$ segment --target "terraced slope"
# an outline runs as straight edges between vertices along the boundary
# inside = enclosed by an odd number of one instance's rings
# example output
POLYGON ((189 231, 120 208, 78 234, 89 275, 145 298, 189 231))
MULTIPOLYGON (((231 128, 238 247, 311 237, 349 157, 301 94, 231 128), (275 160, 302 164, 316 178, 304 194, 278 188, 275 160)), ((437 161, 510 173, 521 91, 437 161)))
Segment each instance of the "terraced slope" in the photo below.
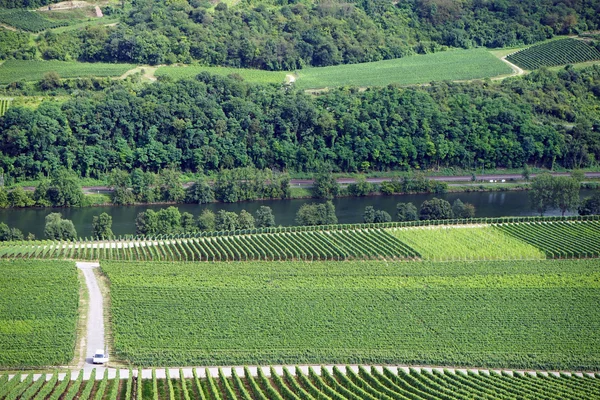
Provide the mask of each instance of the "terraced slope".
POLYGON ((507 60, 525 69, 531 70, 546 66, 554 66, 579 63, 596 60, 600 60, 600 51, 583 41, 569 38, 569 39, 556 40, 533 46, 507 56, 507 60))

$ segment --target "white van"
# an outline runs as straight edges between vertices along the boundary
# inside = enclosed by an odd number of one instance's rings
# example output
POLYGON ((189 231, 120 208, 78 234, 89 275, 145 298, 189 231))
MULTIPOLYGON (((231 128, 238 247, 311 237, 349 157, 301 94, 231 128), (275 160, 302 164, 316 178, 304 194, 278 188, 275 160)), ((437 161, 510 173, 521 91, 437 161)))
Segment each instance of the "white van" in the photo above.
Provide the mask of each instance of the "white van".
POLYGON ((97 349, 93 357, 93 364, 103 364, 107 363, 109 359, 108 354, 108 353, 101 349, 97 349))

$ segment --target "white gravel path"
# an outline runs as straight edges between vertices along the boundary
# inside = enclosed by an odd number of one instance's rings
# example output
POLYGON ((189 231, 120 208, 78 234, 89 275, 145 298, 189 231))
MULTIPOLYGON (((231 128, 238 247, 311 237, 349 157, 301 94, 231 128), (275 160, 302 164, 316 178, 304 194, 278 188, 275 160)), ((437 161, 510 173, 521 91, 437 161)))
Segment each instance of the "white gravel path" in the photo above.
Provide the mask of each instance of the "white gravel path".
MULTIPOLYGON (((84 369, 87 371, 93 369, 92 358, 97 349, 105 349, 104 334, 104 326, 103 297, 98 282, 94 273, 94 269, 99 267, 99 262, 77 262, 76 265, 83 273, 88 291, 88 299, 87 332, 86 336, 85 347, 86 360, 84 369)), ((102 377, 101 373, 98 377, 102 377)))

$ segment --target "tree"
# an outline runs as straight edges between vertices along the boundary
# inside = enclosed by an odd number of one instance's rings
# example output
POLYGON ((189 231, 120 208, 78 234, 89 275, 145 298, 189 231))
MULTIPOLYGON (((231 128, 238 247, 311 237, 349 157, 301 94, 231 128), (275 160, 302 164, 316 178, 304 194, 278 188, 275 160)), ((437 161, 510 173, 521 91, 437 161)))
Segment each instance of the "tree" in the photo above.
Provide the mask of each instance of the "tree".
POLYGON ((255 220, 253 216, 245 210, 242 210, 239 215, 238 218, 238 224, 237 229, 251 229, 255 227, 255 220))
POLYGON ((0 186, 0 208, 7 208, 9 205, 8 194, 4 186, 0 186))
POLYGON ((131 180, 130 174, 126 171, 116 169, 109 174, 108 181, 109 187, 113 190, 112 195, 112 200, 113 204, 120 205, 130 205, 135 203, 135 197, 131 188, 130 190, 131 180))
POLYGON ((301 206, 296 215, 296 222, 300 225, 322 225, 337 224, 337 218, 335 214, 335 207, 331 201, 327 201, 325 204, 312 203, 310 204, 306 203, 301 206))
POLYGON ((392 218, 391 218, 390 214, 383 210, 377 210, 376 212, 375 210, 374 221, 376 223, 378 223, 391 222, 392 218))
POLYGON ((369 183, 364 175, 360 175, 360 176, 356 178, 356 182, 348 185, 348 194, 355 196, 366 196, 373 192, 373 184, 369 183))
POLYGON ((474 218, 475 214, 475 206, 469 203, 463 203, 460 199, 456 199, 453 203, 452 208, 453 213, 455 218, 464 218, 462 219, 470 218, 474 218))
POLYGON ((531 182, 529 196, 531 207, 543 216, 547 210, 555 205, 554 186, 554 178, 548 173, 544 173, 537 176, 531 182))
POLYGON ((208 209, 204 209, 198 218, 197 225, 200 230, 205 231, 215 231, 216 218, 215 213, 208 209))
POLYGON ((69 240, 77 238, 77 233, 73 224, 71 220, 62 219, 62 215, 59 213, 51 213, 45 217, 45 227, 44 232, 45 236, 49 239, 58 240, 69 240))
POLYGON ((578 213, 581 215, 595 215, 600 214, 600 193, 597 193, 592 196, 584 199, 578 209, 578 213))
POLYGON ((34 205, 36 203, 30 197, 28 193, 24 191, 23 187, 18 187, 8 193, 7 198, 8 196, 8 201, 11 207, 18 208, 29 207, 34 205))
POLYGON ((157 234, 173 234, 178 233, 181 229, 181 214, 178 208, 171 206, 165 209, 161 209, 157 214, 157 234))
POLYGON ((158 231, 158 217, 157 213, 152 210, 148 210, 138 213, 135 222, 137 235, 155 235, 158 231))
POLYGON ((100 239, 108 239, 114 236, 111 229, 112 223, 112 217, 106 213, 103 213, 98 216, 94 216, 92 222, 92 228, 93 236, 100 239))
POLYGON ((46 198, 51 202, 53 206, 60 207, 70 207, 80 205, 83 198, 83 193, 76 174, 73 172, 63 168, 54 171, 51 175, 50 185, 47 192, 46 198))
POLYGON ((214 191, 208 184, 204 178, 198 178, 186 191, 186 202, 189 203, 205 204, 213 202, 215 199, 214 191))
POLYGON ((523 167, 522 173, 521 174, 523 179, 525 179, 528 183, 530 179, 530 175, 531 173, 529 167, 526 163, 523 167))
POLYGON ((271 208, 267 206, 260 206, 258 210, 256 211, 255 216, 255 224, 257 228, 270 227, 275 226, 275 219, 271 208))
POLYGON ((238 225, 238 217, 236 213, 232 212, 228 212, 224 210, 220 210, 216 215, 215 224, 215 229, 218 231, 233 231, 237 229, 238 225))
POLYGON ((14 228, 9 228, 9 226, 4 223, 0 223, 0 241, 23 240, 24 237, 22 232, 18 229, 13 227, 14 228))
POLYGON ((410 202, 406 203, 397 203, 397 212, 396 216, 398 221, 411 221, 418 220, 419 216, 418 211, 414 204, 410 202))
POLYGON ((337 181, 331 172, 322 172, 315 176, 312 190, 315 198, 332 199, 339 194, 339 185, 337 181))
POLYGON ((580 183, 580 182, 584 181, 585 177, 585 173, 582 171, 578 169, 576 169, 571 172, 571 178, 580 183))
POLYGON ((453 213, 452 208, 449 202, 442 199, 434 198, 431 200, 427 200, 423 202, 419 211, 419 218, 422 220, 436 220, 449 219, 453 218, 453 213))
POLYGON ((164 169, 160 171, 158 180, 159 182, 159 186, 162 198, 165 201, 170 201, 178 203, 182 201, 185 197, 185 191, 181 183, 180 179, 181 173, 173 169, 164 169))
POLYGON ((579 203, 579 198, 580 182, 572 177, 554 177, 554 204, 560 209, 563 216, 569 210, 576 210, 579 203))
POLYGON ((61 81, 60 77, 58 73, 54 71, 51 71, 44 74, 43 78, 39 81, 39 85, 42 90, 52 90, 60 87, 61 85, 61 81))
POLYGON ((363 215, 363 222, 366 223, 373 223, 375 219, 375 210, 373 206, 366 206, 363 215))
POLYGON ((194 217, 191 213, 186 212, 182 212, 184 213, 181 213, 181 230, 184 232, 192 232, 196 230, 197 229, 194 217))

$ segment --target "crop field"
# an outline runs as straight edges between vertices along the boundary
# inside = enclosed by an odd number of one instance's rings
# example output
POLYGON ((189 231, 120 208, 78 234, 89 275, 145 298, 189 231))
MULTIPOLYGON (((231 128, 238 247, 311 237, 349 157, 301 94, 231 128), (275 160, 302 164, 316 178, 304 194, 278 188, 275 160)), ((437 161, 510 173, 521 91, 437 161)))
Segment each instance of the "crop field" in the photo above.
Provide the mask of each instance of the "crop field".
POLYGON ((129 64, 91 63, 53 61, 21 60, 6 60, 0 67, 0 84, 6 84, 20 80, 31 81, 36 81, 42 79, 45 73, 52 71, 57 72, 61 78, 94 77, 106 77, 119 76, 136 66, 129 64))
POLYGON ((575 39, 569 38, 568 39, 556 40, 550 41, 542 44, 529 47, 507 56, 507 60, 525 69, 531 70, 546 66, 550 67, 553 66, 580 63, 596 60, 600 60, 600 51, 583 41, 575 39))
POLYGON ((155 76, 168 76, 174 79, 190 78, 194 77, 202 72, 207 72, 211 74, 227 76, 235 74, 241 76, 245 81, 255 83, 268 83, 281 84, 285 81, 286 75, 290 72, 280 71, 268 71, 251 69, 219 67, 213 67, 193 65, 191 66, 168 66, 160 67, 155 71, 155 76))
POLYGON ((456 50, 425 55, 418 55, 397 59, 366 63, 302 69, 297 71, 298 77, 295 84, 300 88, 307 89, 343 86, 384 86, 391 84, 407 85, 429 83, 433 81, 482 79, 512 73, 511 68, 487 51, 482 49, 474 49, 472 50, 456 50))
POLYGON ((546 254, 548 258, 575 258, 598 257, 600 254, 600 222, 596 221, 588 221, 584 222, 574 221, 565 221, 563 222, 546 222, 507 224, 498 225, 497 228, 517 238, 541 249, 546 254))
POLYGON ((79 298, 79 286, 77 272, 73 263, 69 262, 43 261, 18 261, 0 261, 0 367, 23 367, 65 364, 70 362, 74 355, 75 337, 79 298))
POLYGON ((144 241, 128 241, 124 243, 114 243, 114 247, 100 247, 91 243, 41 244, 34 245, 24 242, 21 246, 0 246, 0 258, 45 258, 49 259, 112 260, 222 261, 273 260, 335 260, 358 259, 412 259, 419 256, 416 252, 383 230, 375 229, 358 230, 307 231, 211 237, 144 241))
POLYGON ((4 115, 8 109, 12 100, 10 99, 0 99, 0 117, 4 115))
POLYGON ((413 263, 385 261, 306 262, 168 263, 135 262, 101 262, 101 268, 110 280, 115 357, 135 365, 216 365, 330 363, 453 365, 517 368, 599 370, 600 365, 600 261, 596 260, 512 261, 413 263))
POLYGON ((0 9, 0 23, 3 23, 19 29, 36 33, 49 29, 68 25, 69 21, 52 21, 42 16, 39 12, 33 11, 13 9, 0 9))
POLYGON ((463 226, 450 225, 446 226, 440 226, 417 228, 394 229, 389 232, 403 242, 415 249, 424 259, 433 260, 497 260, 520 259, 542 259, 546 258, 545 254, 536 247, 504 233, 492 226, 463 226))
POLYGON ((72 383, 67 380, 59 380, 56 373, 50 379, 33 381, 33 374, 24 376, 22 386, 19 377, 8 380, 0 377, 0 394, 9 393, 9 398, 14 398, 20 394, 30 394, 42 399, 56 400, 68 398, 88 399, 87 392, 93 393, 95 399, 124 400, 134 398, 141 399, 226 399, 230 400, 267 399, 273 400, 294 399, 385 399, 460 399, 464 398, 525 399, 591 399, 600 396, 600 376, 534 375, 512 372, 496 372, 431 370, 385 368, 381 369, 358 366, 326 369, 300 368, 290 369, 284 368, 281 375, 272 367, 267 371, 259 369, 254 377, 247 368, 240 372, 235 368, 230 376, 220 369, 218 378, 205 373, 202 377, 195 368, 192 377, 184 377, 181 369, 177 377, 171 375, 169 380, 157 378, 155 372, 152 379, 139 380, 127 379, 107 379, 106 372, 100 380, 83 381, 80 374, 72 383))

